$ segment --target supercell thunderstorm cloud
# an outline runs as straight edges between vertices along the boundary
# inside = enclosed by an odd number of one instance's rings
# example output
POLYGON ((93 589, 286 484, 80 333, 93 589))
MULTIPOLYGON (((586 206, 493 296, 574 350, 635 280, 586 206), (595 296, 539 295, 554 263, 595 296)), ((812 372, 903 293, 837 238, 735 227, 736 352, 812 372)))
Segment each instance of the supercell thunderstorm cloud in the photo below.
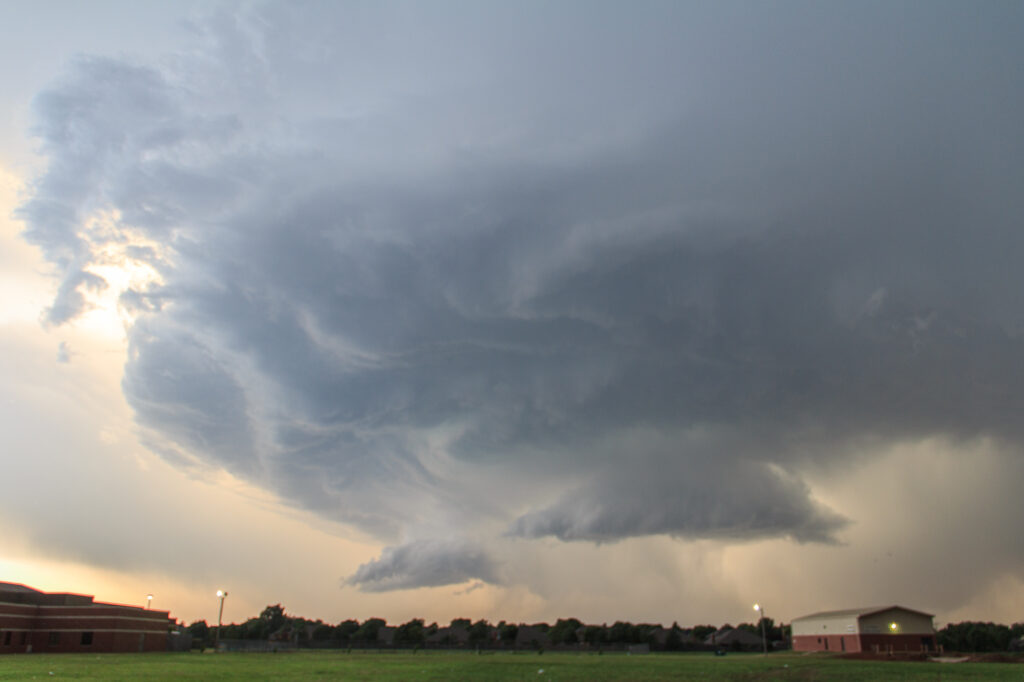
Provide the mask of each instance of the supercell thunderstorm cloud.
POLYGON ((82 56, 35 101, 35 131, 48 164, 20 209, 30 242, 39 246, 61 279, 46 322, 64 324, 85 311, 88 292, 109 284, 92 270, 116 246, 157 275, 120 298, 133 317, 122 389, 153 449, 175 465, 198 472, 221 468, 301 508, 356 528, 390 546, 347 580, 369 591, 508 579, 491 550, 503 544, 548 541, 611 543, 640 536, 837 544, 855 520, 816 499, 805 471, 840 465, 851 449, 930 438, 989 438, 1015 452, 1024 441, 1023 288, 1024 84, 1010 22, 978 18, 970 5, 927 5, 926 22, 900 15, 901 5, 576 3, 297 5, 282 2, 215 14, 193 24, 193 46, 154 63, 82 56))

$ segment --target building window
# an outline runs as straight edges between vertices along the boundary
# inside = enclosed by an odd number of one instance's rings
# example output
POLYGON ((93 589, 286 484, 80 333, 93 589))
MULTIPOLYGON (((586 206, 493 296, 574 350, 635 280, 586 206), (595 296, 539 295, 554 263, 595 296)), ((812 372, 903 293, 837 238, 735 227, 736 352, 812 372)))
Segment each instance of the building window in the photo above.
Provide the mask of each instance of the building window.
POLYGON ((8 631, 4 633, 3 640, 3 646, 10 646, 12 639, 12 631, 8 631))
POLYGON ((60 632, 49 632, 48 645, 50 646, 54 646, 59 644, 60 640, 60 632))
POLYGON ((93 641, 93 632, 89 631, 81 633, 81 646, 88 646, 92 645, 93 641))
POLYGON ((28 633, 23 631, 21 634, 21 639, 20 644, 25 646, 28 642, 28 633))

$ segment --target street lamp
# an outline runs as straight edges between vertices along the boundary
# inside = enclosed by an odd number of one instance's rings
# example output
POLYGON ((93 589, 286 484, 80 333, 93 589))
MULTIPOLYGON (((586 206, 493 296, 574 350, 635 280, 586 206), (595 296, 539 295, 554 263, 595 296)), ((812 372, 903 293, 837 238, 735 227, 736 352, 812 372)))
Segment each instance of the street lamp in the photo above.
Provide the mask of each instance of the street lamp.
POLYGON ((147 610, 150 609, 152 600, 153 600, 153 595, 148 593, 146 597, 147 601, 147 607, 146 605, 147 610))
POLYGON ((760 620, 762 639, 763 651, 766 656, 767 652, 767 642, 765 630, 765 614, 763 606, 756 602, 753 607, 755 611, 759 612, 761 617, 760 620))
POLYGON ((224 590, 218 590, 216 595, 220 600, 218 623, 215 640, 215 651, 219 651, 219 642, 225 597, 228 596, 228 592, 224 590))

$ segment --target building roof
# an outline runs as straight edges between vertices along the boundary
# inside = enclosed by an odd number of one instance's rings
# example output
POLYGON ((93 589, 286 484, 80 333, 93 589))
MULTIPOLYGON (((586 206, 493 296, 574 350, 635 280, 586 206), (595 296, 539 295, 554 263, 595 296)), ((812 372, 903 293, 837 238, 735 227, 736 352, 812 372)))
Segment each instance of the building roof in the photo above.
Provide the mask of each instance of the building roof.
POLYGON ((707 636, 704 642, 707 645, 716 645, 721 646, 734 644, 754 646, 752 645, 762 645, 762 639, 760 635, 753 634, 742 628, 731 628, 727 629, 723 628, 707 636))
POLYGON ((0 592, 36 593, 41 595, 41 591, 22 584, 4 582, 0 582, 0 592))
POLYGON ((425 641, 432 643, 442 643, 447 642, 453 644, 467 644, 469 640, 469 628, 461 625, 440 627, 432 634, 426 636, 425 641))
POLYGON ((547 632, 540 624, 530 625, 521 624, 517 629, 516 644, 520 646, 526 646, 531 645, 535 642, 540 645, 547 644, 549 640, 547 632))
POLYGON ((875 614, 894 609, 910 612, 931 618, 935 615, 929 613, 897 605, 882 606, 864 607, 831 611, 818 612, 793 619, 793 622, 803 620, 827 618, 839 618, 852 616, 861 617, 875 614))

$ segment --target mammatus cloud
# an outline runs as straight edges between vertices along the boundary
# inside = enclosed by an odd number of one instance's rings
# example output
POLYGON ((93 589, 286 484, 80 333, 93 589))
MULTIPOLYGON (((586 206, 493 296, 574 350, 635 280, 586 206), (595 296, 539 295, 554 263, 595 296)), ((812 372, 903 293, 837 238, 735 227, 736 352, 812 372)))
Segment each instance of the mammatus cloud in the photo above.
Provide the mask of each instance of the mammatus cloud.
POLYGON ((107 284, 90 269, 112 243, 159 274, 154 284, 125 291, 121 301, 137 315, 123 385, 127 399, 168 460, 218 465, 323 516, 352 524, 395 546, 352 576, 351 583, 372 591, 498 578, 486 547, 429 542, 440 531, 606 542, 643 535, 836 543, 848 519, 818 502, 801 472, 841 465, 851 443, 984 436, 1021 445, 1023 317, 1019 308, 1024 121, 1016 39, 999 7, 968 18, 957 5, 898 14, 882 4, 839 11, 718 11, 714 6, 591 10, 582 5, 459 8, 317 6, 314 10, 271 4, 197 25, 198 49, 156 68, 118 60, 82 60, 36 101, 37 132, 50 165, 22 209, 29 241, 41 247, 63 282, 47 319, 61 324, 84 310, 83 289, 107 284))
MULTIPOLYGON (((482 548, 461 541, 418 541, 401 546, 385 548, 380 557, 361 566, 346 582, 365 591, 383 591, 463 583, 473 579, 492 584, 502 584, 498 569, 482 548)), ((466 591, 477 589, 478 581, 466 591)))

